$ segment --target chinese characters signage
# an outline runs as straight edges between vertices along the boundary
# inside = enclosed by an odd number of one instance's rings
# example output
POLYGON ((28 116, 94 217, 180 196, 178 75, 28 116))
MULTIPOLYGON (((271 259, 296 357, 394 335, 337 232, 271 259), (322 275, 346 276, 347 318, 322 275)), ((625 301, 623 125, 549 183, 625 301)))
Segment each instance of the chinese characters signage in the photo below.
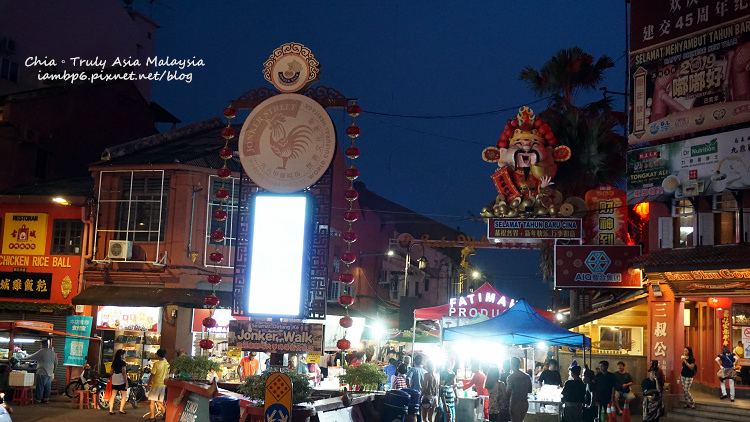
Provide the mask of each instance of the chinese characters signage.
POLYGON ((51 296, 52 273, 10 272, 0 272, 0 298, 5 299, 28 299, 49 300, 51 296))
POLYGON ((5 213, 2 247, 2 253, 5 255, 44 255, 45 253, 47 238, 47 213, 5 213))
POLYGON ((581 223, 581 219, 573 218, 550 218, 536 219, 490 218, 488 224, 488 239, 554 239, 558 238, 567 239, 580 239, 582 234, 581 223))
MULTIPOLYGON (((742 17, 731 22, 730 14, 702 13, 687 10, 698 9, 707 11, 710 7, 706 5, 696 8, 697 0, 671 0, 672 4, 683 3, 683 7, 674 10, 674 17, 664 13, 657 24, 645 24, 646 30, 639 33, 635 29, 637 18, 659 16, 658 7, 668 5, 670 1, 648 2, 642 0, 636 3, 648 4, 648 12, 633 15, 634 30, 632 34, 633 44, 630 59, 630 69, 633 87, 631 91, 632 113, 632 125, 629 140, 630 145, 692 134, 700 131, 732 125, 750 120, 750 76, 745 65, 747 50, 750 46, 750 8, 736 9, 742 17), (639 37, 649 35, 655 40, 662 36, 662 41, 645 48, 640 48, 637 42, 639 37), (675 36, 677 24, 691 33, 681 38, 675 36), (669 32, 660 31, 657 27, 672 28, 669 32), (714 24, 699 25, 714 20, 714 24), (686 3, 692 3, 690 7, 684 7, 686 3), (655 7, 658 13, 651 13, 655 7), (694 31, 710 27, 700 32, 694 31), (656 29, 655 33, 647 28, 656 29)), ((717 7, 728 2, 717 1, 717 7)), ((732 3, 749 3, 744 0, 732 3)))
POLYGON ((730 309, 724 309, 718 311, 720 313, 721 345, 726 346, 732 347, 731 342, 730 309))
POLYGON ((734 131, 699 137, 661 145, 631 150, 627 152, 627 196, 629 204, 665 200, 672 198, 686 198, 699 195, 718 194, 750 187, 750 170, 747 165, 750 161, 750 129, 741 129, 734 131))
POLYGON ((641 254, 641 246, 555 246, 555 288, 633 288, 640 289, 642 285, 641 272, 631 268, 632 261, 641 254))
POLYGON ((627 197, 626 192, 609 185, 602 185, 597 188, 589 190, 584 197, 589 210, 597 212, 589 213, 584 221, 587 244, 597 245, 622 245, 626 244, 627 228, 627 197))
MULTIPOLYGON (((88 353, 89 339, 87 338, 67 336, 65 340, 65 348, 64 365, 69 366, 83 366, 86 362, 86 358, 88 353)), ((93 321, 93 317, 87 316, 68 316, 66 319, 66 332, 72 334, 77 334, 83 336, 90 336, 93 321)))
POLYGON ((229 321, 228 346, 233 347, 240 347, 246 351, 297 352, 323 354, 323 324, 315 324, 284 322, 250 321, 229 321))

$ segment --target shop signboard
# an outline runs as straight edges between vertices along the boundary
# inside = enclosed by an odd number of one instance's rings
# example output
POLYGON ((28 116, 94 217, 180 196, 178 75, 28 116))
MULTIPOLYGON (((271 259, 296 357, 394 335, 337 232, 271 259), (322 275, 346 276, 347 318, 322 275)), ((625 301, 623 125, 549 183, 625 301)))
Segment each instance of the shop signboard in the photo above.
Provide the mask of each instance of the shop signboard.
POLYGON ((512 239, 515 241, 521 241, 525 239, 531 241, 535 241, 539 239, 580 239, 582 235, 582 226, 580 218, 546 218, 532 219, 510 218, 490 218, 488 221, 488 238, 492 240, 500 240, 512 239))
POLYGON ((717 310, 719 316, 721 331, 721 346, 727 346, 731 348, 731 324, 730 326, 731 313, 729 309, 721 309, 717 310))
POLYGON ((2 250, 2 255, 44 255, 47 242, 47 219, 48 215, 45 213, 10 213, 5 213, 3 233, 2 250))
POLYGON ((52 273, 40 273, 32 272, 15 271, 11 272, 0 272, 0 299, 21 299, 50 300, 52 288, 52 273))
POLYGON ((628 203, 633 204, 641 202, 663 201, 673 198, 680 199, 693 197, 698 195, 721 194, 750 187, 750 129, 740 129, 727 132, 714 134, 661 145, 631 150, 627 152, 627 175, 628 203))
POLYGON ((233 346, 235 347, 228 347, 227 352, 227 357, 234 358, 238 359, 238 360, 242 358, 242 349, 239 347, 233 346))
MULTIPOLYGON (((65 353, 63 366, 82 366, 86 363, 86 359, 88 354, 89 338, 67 336, 65 340, 65 353)), ((87 316, 68 316, 66 319, 66 332, 72 334, 76 334, 87 337, 91 335, 91 331, 93 322, 93 317, 87 316)))
POLYGON ((228 340, 228 347, 240 347, 245 351, 264 351, 268 353, 275 353, 298 352, 323 354, 323 345, 324 331, 323 324, 316 324, 293 322, 254 321, 231 321, 229 325, 228 340))
POLYGON ((631 264, 634 259, 641 255, 641 246, 561 246, 557 245, 555 249, 555 288, 565 289, 578 288, 615 288, 638 289, 642 288, 642 279, 640 270, 633 269, 631 264))
POLYGON ((632 115, 629 141, 631 145, 693 134, 702 131, 750 121, 750 75, 747 71, 747 51, 750 47, 750 9, 745 1, 745 7, 731 7, 725 2, 718 2, 716 8, 690 1, 679 7, 674 6, 682 2, 661 0, 657 2, 640 0, 633 3, 630 61, 632 115))
POLYGON ((207 309, 193 309, 192 328, 192 332, 201 332, 206 331, 210 333, 227 333, 229 328, 229 322, 236 319, 239 320, 248 320, 248 317, 240 317, 242 316, 235 317, 231 315, 231 309, 217 309, 213 310, 213 315, 211 315, 211 310, 207 309), (207 329, 202 325, 204 319, 211 316, 215 319, 217 323, 215 327, 207 329))
POLYGON ((160 332, 161 314, 161 308, 151 307, 132 307, 110 306, 100 306, 98 308, 96 328, 107 330, 126 330, 156 332, 160 332))
POLYGON ((584 228, 586 239, 584 243, 595 245, 625 245, 627 240, 627 193, 610 185, 602 185, 588 191, 585 196, 585 201, 590 212, 584 220, 584 228))

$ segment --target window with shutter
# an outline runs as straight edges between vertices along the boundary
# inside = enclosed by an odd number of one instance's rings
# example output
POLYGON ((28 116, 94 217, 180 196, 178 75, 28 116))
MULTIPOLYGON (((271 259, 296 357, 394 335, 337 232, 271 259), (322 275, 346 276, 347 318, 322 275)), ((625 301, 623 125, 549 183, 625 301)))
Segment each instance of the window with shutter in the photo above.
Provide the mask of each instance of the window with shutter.
POLYGON ((698 216, 699 241, 699 245, 714 245, 714 213, 699 213, 698 216))
POLYGON ((673 249, 673 218, 669 217, 661 217, 658 219, 659 233, 659 249, 673 249))
MULTIPOLYGON (((689 200, 674 200, 672 210, 673 219, 672 230, 673 247, 679 248, 688 247, 692 247, 696 245, 696 219, 695 210, 692 204, 689 200)), ((664 249, 666 246, 662 246, 664 249)))
POLYGON ((712 209, 714 214, 714 244, 733 244, 737 243, 739 236, 739 208, 735 197, 730 194, 725 195, 717 195, 713 196, 713 205, 712 209))

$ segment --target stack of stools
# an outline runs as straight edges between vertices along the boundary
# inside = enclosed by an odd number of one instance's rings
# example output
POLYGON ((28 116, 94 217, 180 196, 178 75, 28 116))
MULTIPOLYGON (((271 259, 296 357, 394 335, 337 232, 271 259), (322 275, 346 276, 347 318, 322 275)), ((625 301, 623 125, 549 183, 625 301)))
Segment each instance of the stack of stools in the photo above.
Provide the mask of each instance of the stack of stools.
POLYGON ((18 403, 18 405, 29 405, 34 404, 33 391, 32 387, 25 386, 27 387, 14 387, 13 397, 11 401, 13 403, 18 403))
POLYGON ((52 379, 51 382, 51 386, 50 395, 58 395, 59 393, 59 389, 58 380, 56 379, 52 379))
POLYGON ((96 400, 96 395, 90 390, 76 390, 74 393, 73 398, 71 402, 71 407, 76 407, 76 406, 80 409, 88 408, 91 409, 97 409, 96 400))

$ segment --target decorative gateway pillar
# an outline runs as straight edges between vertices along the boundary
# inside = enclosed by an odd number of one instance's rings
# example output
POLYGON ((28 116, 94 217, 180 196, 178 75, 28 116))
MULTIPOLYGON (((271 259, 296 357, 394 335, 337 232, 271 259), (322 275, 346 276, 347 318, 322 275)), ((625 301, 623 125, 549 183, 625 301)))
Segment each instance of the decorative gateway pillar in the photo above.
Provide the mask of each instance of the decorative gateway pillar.
MULTIPOLYGON (((671 384, 670 393, 676 393, 682 392, 680 384, 681 357, 684 349, 684 304, 683 299, 675 297, 674 293, 667 284, 651 284, 649 287, 648 308, 649 349, 647 367, 651 365, 651 360, 658 360, 660 369, 664 371, 666 382, 671 384)), ((648 374, 638 374, 633 378, 637 381, 644 378, 648 374)))

